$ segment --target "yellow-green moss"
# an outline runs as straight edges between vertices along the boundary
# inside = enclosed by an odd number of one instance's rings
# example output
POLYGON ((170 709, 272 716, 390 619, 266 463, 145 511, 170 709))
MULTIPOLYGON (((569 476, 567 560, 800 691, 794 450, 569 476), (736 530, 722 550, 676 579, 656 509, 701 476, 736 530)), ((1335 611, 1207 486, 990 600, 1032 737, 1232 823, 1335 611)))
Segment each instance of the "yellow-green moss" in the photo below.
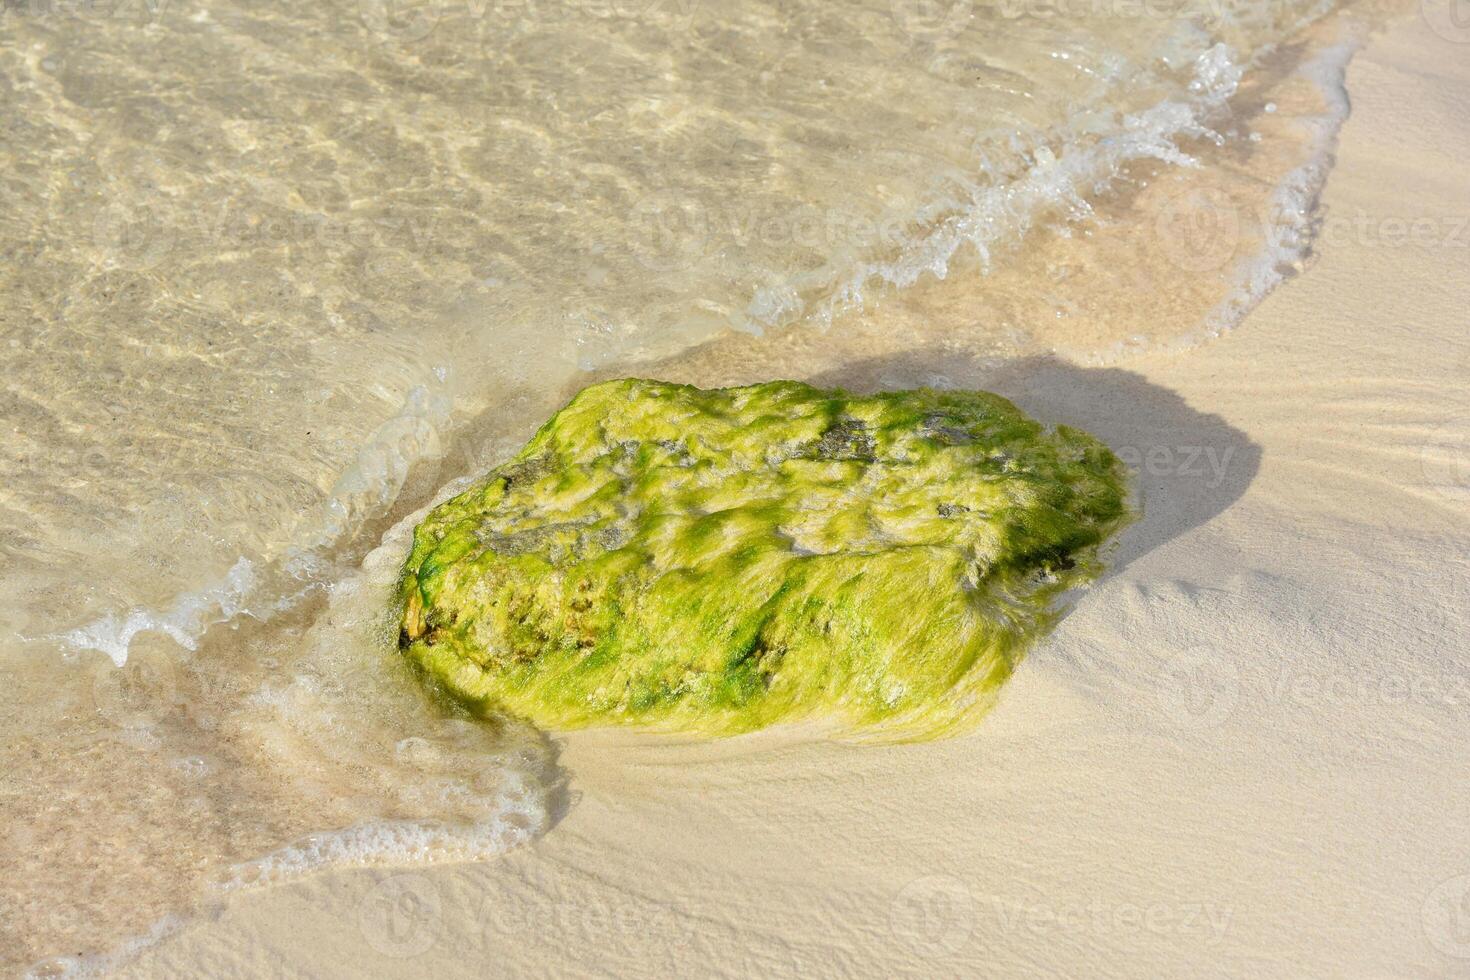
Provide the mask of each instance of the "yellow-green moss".
POLYGON ((847 726, 926 736, 977 720, 1030 642, 1053 623, 1055 596, 1097 575, 1099 546, 1127 519, 1123 469, 1110 450, 1083 432, 1063 427, 1050 432, 998 396, 981 392, 917 390, 861 397, 787 381, 713 391, 637 379, 590 386, 547 422, 517 457, 429 514, 417 529, 403 579, 402 650, 442 689, 473 708, 503 708, 553 728, 618 722, 723 734, 804 717, 829 717, 847 726))

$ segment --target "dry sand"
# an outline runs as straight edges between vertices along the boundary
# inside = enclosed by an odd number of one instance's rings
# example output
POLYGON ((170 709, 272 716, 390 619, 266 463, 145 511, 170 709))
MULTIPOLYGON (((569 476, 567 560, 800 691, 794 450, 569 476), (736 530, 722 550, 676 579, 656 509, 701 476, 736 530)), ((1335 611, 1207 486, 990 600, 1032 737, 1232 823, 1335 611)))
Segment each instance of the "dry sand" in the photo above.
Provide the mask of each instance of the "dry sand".
MULTIPOLYGON (((1002 390, 1039 417, 1078 424, 1137 455, 1147 515, 1124 539, 1116 571, 1091 591, 1015 675, 999 706, 973 737, 918 745, 847 745, 777 733, 704 744, 611 731, 567 735, 561 757, 573 790, 558 824, 536 845, 484 866, 341 872, 237 898, 219 916, 148 952, 126 971, 135 976, 783 975, 1157 974, 1446 976, 1470 974, 1470 227, 1470 38, 1434 7, 1370 42, 1348 73, 1354 107, 1323 202, 1329 225, 1313 267, 1269 298, 1234 334, 1192 352, 1141 356, 1104 370, 1033 360, 998 372, 952 351, 922 349, 861 359, 844 347, 790 352, 812 377, 861 385, 920 383, 936 375, 1002 390)), ((733 344, 661 369, 695 381, 788 372, 779 345, 733 344)))

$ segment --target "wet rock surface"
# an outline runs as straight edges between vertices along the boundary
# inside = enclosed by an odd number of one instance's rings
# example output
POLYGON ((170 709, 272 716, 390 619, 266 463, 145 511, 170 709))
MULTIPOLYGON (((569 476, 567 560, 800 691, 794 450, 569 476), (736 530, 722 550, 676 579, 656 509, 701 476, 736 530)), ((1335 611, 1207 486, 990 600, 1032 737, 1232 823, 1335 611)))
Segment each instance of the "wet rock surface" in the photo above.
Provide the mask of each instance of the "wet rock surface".
POLYGON ((1030 641, 1055 621, 1054 598, 1098 574, 1098 550, 1128 517, 1121 464, 1104 445, 1073 428, 1047 429, 998 396, 981 392, 917 390, 860 396, 783 381, 714 391, 638 379, 590 386, 547 423, 517 457, 430 513, 417 529, 403 578, 401 648, 435 686, 470 708, 503 708, 550 726, 628 723, 724 734, 800 717, 825 717, 847 727, 933 735, 977 720, 1030 641))

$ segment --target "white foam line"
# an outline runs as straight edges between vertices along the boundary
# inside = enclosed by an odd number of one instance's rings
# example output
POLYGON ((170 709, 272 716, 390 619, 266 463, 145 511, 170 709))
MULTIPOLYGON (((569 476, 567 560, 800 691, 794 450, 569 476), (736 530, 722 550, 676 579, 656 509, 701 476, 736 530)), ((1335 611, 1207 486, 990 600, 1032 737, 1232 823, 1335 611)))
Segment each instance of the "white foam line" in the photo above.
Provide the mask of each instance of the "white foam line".
POLYGON ((319 512, 316 525, 279 560, 262 563, 241 555, 224 577, 201 588, 180 593, 164 608, 136 606, 123 613, 110 613, 73 630, 47 637, 74 649, 101 651, 120 668, 126 663, 132 642, 141 633, 152 631, 165 634, 190 651, 209 628, 246 614, 262 619, 290 608, 323 583, 331 549, 366 521, 387 511, 394 503, 415 463, 441 457, 452 404, 446 390, 447 370, 436 369, 433 386, 419 385, 410 390, 402 408, 375 431, 358 453, 355 462, 342 472, 319 512))
POLYGON ((1062 211, 1072 222, 1085 220, 1094 213, 1085 195, 1106 190, 1129 163, 1151 159, 1188 167, 1198 162, 1178 147, 1183 138, 1215 137, 1205 121, 1225 107, 1237 89, 1245 67, 1236 63, 1228 46, 1220 42, 1197 56, 1185 96, 1168 99, 1118 120, 1116 130, 1080 147, 1078 137, 1097 135, 1095 111, 1037 138, 1029 154, 1035 164, 1017 179, 993 186, 967 185, 968 202, 932 201, 917 212, 949 215, 923 237, 909 244, 892 260, 866 263, 845 274, 827 266, 782 285, 758 289, 747 308, 744 328, 759 335, 764 329, 787 325, 808 314, 820 322, 829 322, 838 312, 863 306, 867 289, 873 282, 900 289, 910 287, 926 274, 944 279, 957 252, 966 245, 974 246, 984 266, 1002 245, 1018 242, 1048 214, 1062 211), (809 310, 802 294, 824 296, 816 310, 809 310))
POLYGON ((237 615, 258 583, 255 564, 242 556, 222 579, 201 589, 180 594, 166 610, 158 611, 136 606, 123 615, 108 614, 86 625, 63 634, 58 638, 74 648, 103 651, 119 668, 125 664, 133 637, 150 630, 165 633, 186 649, 194 650, 199 636, 214 622, 237 615))
POLYGON ((425 821, 371 821, 336 831, 315 834, 254 860, 233 866, 219 888, 225 892, 278 884, 305 876, 324 868, 391 866, 478 862, 505 853, 534 839, 545 829, 545 811, 529 803, 506 803, 498 816, 476 824, 455 825, 425 821), (511 816, 519 817, 518 823, 505 819, 511 816))
MULTIPOLYGON (((967 244, 975 248, 984 267, 1003 246, 1017 243, 1049 214, 1060 212, 1073 222, 1086 221, 1094 211, 1085 196, 1109 190, 1128 164, 1148 159, 1184 166, 1198 166, 1198 161, 1180 148, 1182 139, 1204 137, 1220 140, 1207 124, 1211 116, 1227 107, 1245 71, 1278 49, 1276 44, 1265 44, 1243 63, 1236 63, 1228 46, 1219 42, 1196 57, 1186 96, 1165 99, 1145 110, 1124 116, 1114 133, 1105 134, 1088 146, 1077 146, 1079 136, 1096 136, 1095 110, 1035 138, 1029 152, 1035 164, 1016 180, 986 187, 964 180, 969 202, 932 200, 914 214, 951 215, 927 234, 903 248, 895 259, 864 264, 846 274, 827 265, 784 283, 756 290, 737 328, 756 334, 807 318, 825 324, 842 312, 863 307, 870 283, 901 289, 914 285, 925 273, 944 279, 957 252, 967 244), (814 309, 803 296, 820 297, 814 309)), ((1286 35, 1310 25, 1335 9, 1332 0, 1323 0, 1282 33, 1286 35)), ((1189 25, 1164 46, 1188 45, 1195 27, 1189 25)), ((1330 51, 1312 60, 1330 74, 1334 58, 1330 51)), ((1302 175, 1307 182, 1325 180, 1325 171, 1320 175, 1302 175)), ((1341 56, 1345 66, 1357 42, 1341 56)), ((1327 140, 1330 148, 1339 120, 1327 140)))
POLYGON ((136 958, 148 948, 155 946, 181 931, 187 922, 177 915, 169 914, 160 918, 144 933, 125 940, 109 953, 53 957, 34 965, 22 975, 28 980, 80 980, 84 978, 104 977, 136 958))
POLYGON ((1092 209, 1082 194, 1090 188, 1095 191, 1118 176, 1126 164, 1148 159, 1192 167, 1198 161, 1178 148, 1178 139, 1211 135, 1203 121, 1224 106, 1236 91, 1244 69, 1233 61, 1229 47, 1219 43, 1198 57, 1190 89, 1197 97, 1190 102, 1166 100, 1142 112, 1126 116, 1119 131, 1088 147, 1065 146, 1060 158, 1044 146, 1036 152, 1037 162, 1019 181, 981 191, 968 210, 933 233, 918 248, 894 262, 873 264, 860 270, 837 289, 830 303, 834 308, 861 303, 865 286, 875 279, 898 288, 912 286, 926 271, 943 280, 956 253, 966 244, 974 246, 986 264, 996 244, 1019 241, 1048 210, 1064 210, 1079 220, 1092 216, 1092 209))
POLYGON ((1308 134, 1308 159, 1284 177, 1268 200, 1266 242, 1260 252, 1236 265, 1231 293, 1206 317, 1207 336, 1216 336, 1239 324, 1293 269, 1311 255, 1319 198, 1333 165, 1338 136, 1351 110, 1345 79, 1348 64, 1363 45, 1362 37, 1357 34, 1325 49, 1304 64, 1295 73, 1317 85, 1326 105, 1323 113, 1299 121, 1308 134))

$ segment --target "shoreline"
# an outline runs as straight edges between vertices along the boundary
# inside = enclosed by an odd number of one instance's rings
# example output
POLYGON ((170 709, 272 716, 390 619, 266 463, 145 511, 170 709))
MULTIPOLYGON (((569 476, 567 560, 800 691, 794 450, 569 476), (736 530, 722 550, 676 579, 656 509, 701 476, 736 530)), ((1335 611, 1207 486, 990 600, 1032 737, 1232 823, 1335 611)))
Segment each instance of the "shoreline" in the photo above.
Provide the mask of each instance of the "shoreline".
MULTIPOLYGON (((1470 415, 1463 310, 1470 308, 1470 252, 1449 238, 1392 248, 1365 233, 1326 243, 1308 271, 1271 295, 1230 335, 1180 354, 1150 353, 1101 369, 1040 357, 1000 367, 947 345, 843 361, 810 377, 819 383, 898 387, 933 380, 997 390, 1034 416, 1076 425, 1137 455, 1146 518, 1125 535, 1115 565, 1024 663, 976 734, 917 746, 856 746, 772 732, 711 743, 596 730, 557 737, 575 801, 545 837, 490 864, 333 872, 233 899, 219 915, 140 955, 123 976, 223 973, 332 976, 504 971, 585 974, 649 968, 713 975, 817 968, 844 973, 975 970, 1023 974, 1076 970, 1450 975, 1467 962, 1437 903, 1470 879, 1470 802, 1461 750, 1470 731, 1456 685, 1470 675, 1470 588, 1463 577, 1470 460, 1458 426, 1470 415), (434 915, 393 919, 405 898, 434 915)), ((1470 115, 1464 107, 1465 51, 1413 16, 1372 37, 1347 70, 1353 106, 1322 200, 1328 216, 1366 213, 1377 230, 1470 211, 1470 115)), ((663 367, 694 383, 769 374, 748 360, 757 341, 736 340, 663 367)), ((833 338, 807 335, 762 342, 764 362, 810 363, 833 338)))
MULTIPOLYGON (((1168 217, 1212 221, 1229 211, 1229 254, 1194 271, 1225 293, 1213 307, 1195 310, 1189 328, 1163 329, 1142 347, 1154 351, 1185 350, 1228 332, 1283 280, 1278 269, 1298 263, 1310 247, 1310 208, 1330 167, 1332 147, 1346 111, 1340 73, 1360 45, 1350 14, 1337 12, 1299 28, 1294 44, 1312 55, 1265 58, 1292 63, 1291 69, 1255 62, 1220 64, 1202 59, 1194 85, 1209 91, 1189 104, 1158 103, 1137 114, 1133 124, 1102 143, 1121 141, 1127 148, 1086 149, 1080 167, 1037 166, 975 203, 952 224, 984 231, 962 236, 944 221, 942 260, 923 264, 907 250, 891 263, 862 263, 851 281, 795 322, 751 331, 756 346, 742 347, 743 331, 728 330, 660 357, 620 359, 553 380, 562 397, 544 409, 549 414, 591 377, 606 379, 636 371, 685 373, 699 369, 711 352, 743 350, 756 361, 790 338, 807 345, 801 366, 809 370, 816 355, 834 370, 867 352, 871 338, 817 355, 810 338, 891 328, 899 323, 919 336, 930 321, 948 324, 968 320, 980 327, 964 340, 1012 361, 1044 350, 1040 337, 1002 339, 965 306, 981 306, 1000 275, 1016 276, 1000 289, 1039 294, 1035 269, 990 268, 990 251, 1038 247, 1045 265, 1097 265, 1097 255, 1068 255, 1074 225, 1088 238, 1105 224, 1146 225, 1155 236, 1153 260, 1175 275, 1191 270, 1195 243, 1173 239, 1158 222, 1168 217), (1301 141, 1305 158, 1279 184, 1254 215, 1212 184, 1198 201, 1186 189, 1192 167, 1178 166, 1208 145, 1201 128, 1224 108, 1231 127, 1275 127, 1276 150, 1301 141), (1290 136, 1261 107, 1268 94, 1300 101, 1290 83, 1306 83, 1323 102, 1317 115, 1304 106, 1290 116, 1290 136), (1077 198, 1090 179, 1098 200, 1046 232, 1057 199, 1077 198), (856 300, 875 277, 890 289, 873 300, 856 300), (1060 189, 1038 194, 1060 168, 1070 170, 1060 189), (986 253, 981 269, 965 263, 970 251, 986 253), (1235 71, 1260 72, 1249 84, 1233 80, 1235 71), (1143 207, 1122 203, 1142 194, 1151 202, 1143 207), (1148 190, 1164 172, 1165 190, 1148 190), (1175 119, 1173 109, 1184 109, 1188 122, 1175 119), (1017 215, 1010 198, 1025 200, 1017 215), (1002 225, 1015 234, 995 236, 1002 225)), ((460 435, 451 419, 454 397, 449 368, 439 365, 408 391, 401 406, 370 434, 353 462, 335 476, 329 497, 283 552, 269 559, 241 553, 212 579, 155 602, 119 607, 60 631, 24 640, 59 643, 72 653, 102 652, 121 668, 134 638, 149 631, 165 633, 187 649, 197 648, 211 628, 228 623, 244 609, 283 613, 327 581, 291 581, 290 569, 314 564, 391 525, 390 514, 403 513, 410 470, 437 465, 439 447, 460 435), (408 443, 413 447, 380 485, 361 471, 408 443)), ((1091 310, 1077 325, 1046 322, 1050 299, 1034 311, 1069 360, 1096 366, 1125 362, 1137 353, 1137 337, 1122 339, 1113 317, 1091 310)), ((1190 287, 1185 277, 1163 282, 1161 292, 1190 287)), ((723 384, 730 365, 721 364, 712 384, 723 384)), ((1109 244, 1135 250, 1140 244, 1126 239, 1109 244)), ((1223 169, 1219 160, 1193 171, 1223 169)), ((1065 296, 1056 312, 1075 303, 1065 296)), ((918 252, 937 247, 925 239, 918 252)), ((460 426, 473 429, 484 417, 460 426)))

